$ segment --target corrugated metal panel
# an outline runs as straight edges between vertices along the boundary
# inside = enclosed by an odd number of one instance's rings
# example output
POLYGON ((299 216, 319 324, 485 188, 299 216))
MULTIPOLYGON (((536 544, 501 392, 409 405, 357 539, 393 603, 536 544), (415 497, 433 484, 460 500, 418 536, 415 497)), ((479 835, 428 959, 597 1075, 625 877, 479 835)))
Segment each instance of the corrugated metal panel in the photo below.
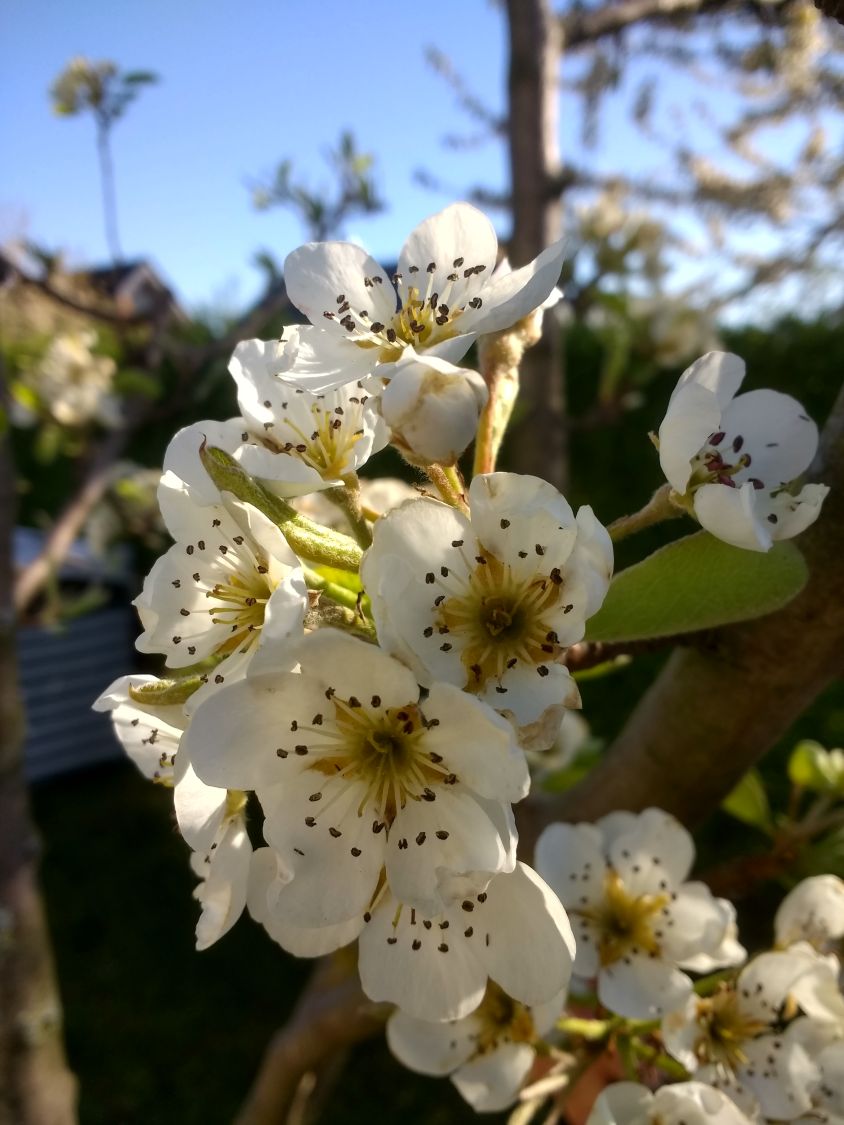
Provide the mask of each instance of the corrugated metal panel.
POLYGON ((59 632, 30 626, 20 630, 18 642, 22 690, 26 709, 27 735, 24 752, 26 774, 29 780, 37 781, 77 768, 111 760, 121 755, 122 751, 112 732, 109 716, 91 711, 91 703, 117 677, 133 670, 133 639, 136 629, 134 614, 127 605, 98 610, 73 621, 59 632))

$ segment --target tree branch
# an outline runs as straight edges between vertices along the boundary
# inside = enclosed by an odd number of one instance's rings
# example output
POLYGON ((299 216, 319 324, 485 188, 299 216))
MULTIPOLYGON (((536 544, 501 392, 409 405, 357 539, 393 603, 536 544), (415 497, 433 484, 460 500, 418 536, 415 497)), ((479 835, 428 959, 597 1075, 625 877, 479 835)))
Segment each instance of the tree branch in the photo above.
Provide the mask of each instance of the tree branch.
POLYGON ((275 1034, 266 1052, 254 1084, 236 1119, 235 1125, 281 1125, 286 1119, 297 1098, 297 1092, 304 1077, 318 1070, 331 1055, 384 1030, 384 1016, 363 994, 356 978, 348 976, 335 959, 326 959, 318 964, 287 1025, 275 1034))
POLYGON ((796 0, 774 0, 770 3, 759 0, 667 0, 623 0, 619 3, 611 3, 595 8, 575 8, 559 17, 565 50, 573 50, 622 33, 635 25, 645 23, 677 23, 691 16, 714 16, 731 7, 741 14, 750 15, 766 25, 776 21, 778 13, 793 5, 796 0))

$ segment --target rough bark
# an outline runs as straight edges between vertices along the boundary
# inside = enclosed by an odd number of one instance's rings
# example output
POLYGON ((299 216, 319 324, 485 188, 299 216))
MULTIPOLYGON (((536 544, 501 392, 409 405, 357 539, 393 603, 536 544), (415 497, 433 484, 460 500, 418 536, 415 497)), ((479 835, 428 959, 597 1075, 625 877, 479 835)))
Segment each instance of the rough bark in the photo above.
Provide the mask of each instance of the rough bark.
POLYGON ((560 802, 538 808, 537 823, 553 819, 592 820, 616 809, 640 810, 652 804, 664 808, 691 826, 709 815, 738 781, 783 735, 826 686, 844 670, 844 388, 828 421, 811 476, 831 486, 820 520, 798 539, 811 573, 805 590, 781 611, 758 620, 713 632, 702 647, 676 650, 600 764, 560 802))
MULTIPOLYGON (((513 229, 508 251, 513 266, 525 264, 562 235, 562 203, 554 188, 559 171, 558 110, 559 101, 557 75, 560 59, 560 27, 546 0, 506 0, 510 48, 508 83, 509 110, 508 131, 513 229)), ((563 489, 567 482, 567 447, 565 417, 565 389, 560 332, 553 316, 547 316, 541 340, 526 355, 521 368, 520 420, 511 433, 509 444, 513 465, 518 471, 541 476, 563 489)))
MULTIPOLYGON (((7 439, 0 435, 0 1125, 71 1125, 75 1121, 76 1083, 66 1064, 62 1039, 62 1011, 54 969, 50 939, 37 881, 38 838, 30 816, 22 766, 24 720, 17 673, 12 597, 12 541, 15 506, 15 477, 7 439)), ((5 396, 0 392, 0 409, 5 405, 5 396)))

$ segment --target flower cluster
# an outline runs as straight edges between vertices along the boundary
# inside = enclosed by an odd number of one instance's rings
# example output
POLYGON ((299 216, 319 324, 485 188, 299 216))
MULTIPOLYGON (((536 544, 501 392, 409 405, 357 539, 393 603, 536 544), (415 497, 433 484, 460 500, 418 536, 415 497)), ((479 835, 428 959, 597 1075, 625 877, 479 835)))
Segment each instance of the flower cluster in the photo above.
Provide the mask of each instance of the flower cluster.
MULTIPOLYGON (((412 232, 391 278, 361 248, 343 243, 309 244, 287 257, 288 294, 310 320, 274 341, 244 340, 230 360, 240 416, 188 426, 174 437, 166 453, 157 499, 173 544, 152 568, 135 603, 143 626, 137 648, 163 658, 162 675, 121 677, 97 701, 143 774, 173 791, 175 816, 200 880, 199 948, 223 936, 245 908, 278 944, 295 955, 314 958, 356 943, 360 984, 371 1001, 392 1004, 386 1035, 396 1055, 414 1069, 448 1075, 476 1108, 495 1110, 513 1102, 548 1034, 560 1034, 570 977, 625 1028, 643 1020, 694 1081, 654 1097, 636 1087, 607 1093, 594 1120, 742 1119, 729 1099, 747 1092, 792 1121, 752 1078, 747 1060, 771 1048, 801 1061, 817 1039, 813 1074, 789 1088, 801 1113, 833 1083, 838 1040, 825 1032, 839 1017, 829 956, 806 945, 775 954, 777 983, 755 997, 755 961, 717 995, 695 992, 692 976, 743 963, 732 906, 688 878, 694 855, 689 833, 660 810, 613 814, 595 825, 552 825, 539 840, 535 870, 518 860, 514 807, 529 794, 531 765, 562 740, 581 697, 566 662, 607 595, 614 567, 611 535, 587 505, 575 511, 553 485, 534 477, 482 471, 466 487, 457 465, 486 411, 496 411, 494 387, 474 371, 456 366, 479 335, 534 322, 560 276, 562 246, 556 244, 523 269, 496 269, 497 243, 489 221, 469 205, 457 203, 412 232), (389 443, 428 478, 417 491, 361 482, 358 471, 389 443), (718 1008, 754 1045, 731 1054, 708 1044, 718 1008), (806 1016, 782 1031, 782 1003, 794 995, 806 1016), (811 1020, 822 1007, 829 1014, 822 1034, 811 1020)), ((676 495, 710 529, 756 550, 803 527, 817 514, 823 489, 791 485, 814 451, 815 428, 788 404, 783 415, 726 404, 739 383, 731 357, 708 356, 682 378, 660 433, 660 455, 676 495), (706 500, 708 488, 736 495, 752 517, 753 539, 730 499, 706 500)), ((812 911, 811 942, 839 933, 841 904, 831 911, 826 890, 812 911)), ((790 943, 808 909, 784 908, 782 930, 790 943)))

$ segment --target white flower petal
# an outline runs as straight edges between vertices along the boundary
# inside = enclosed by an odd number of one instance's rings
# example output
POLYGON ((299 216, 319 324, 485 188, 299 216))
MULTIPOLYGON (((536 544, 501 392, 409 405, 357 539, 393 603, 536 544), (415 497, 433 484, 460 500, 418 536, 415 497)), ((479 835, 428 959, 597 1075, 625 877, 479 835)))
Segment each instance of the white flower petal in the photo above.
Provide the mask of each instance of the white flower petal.
POLYGON ((844 936, 844 881, 833 875, 819 875, 805 879, 796 885, 783 900, 775 916, 776 945, 783 947, 805 940, 820 949, 824 949, 828 943, 844 936))
POLYGON ((816 1079, 817 1069, 800 1042, 787 1034, 783 1036, 763 1035, 744 1044, 743 1050, 747 1060, 739 1072, 740 1081, 756 1096, 765 1117, 787 1121, 811 1109, 810 1087, 816 1079))
POLYGON ((193 893, 203 908, 195 930, 197 950, 206 949, 224 935, 237 921, 246 903, 251 851, 249 840, 241 817, 229 822, 223 834, 218 840, 216 849, 201 861, 204 879, 193 893))
MULTIPOLYGON (((664 877, 672 884, 680 884, 688 874, 694 860, 694 845, 690 834, 674 817, 660 809, 650 808, 626 821, 625 829, 617 833, 612 830, 611 825, 621 825, 622 821, 603 818, 596 825, 609 838, 607 852, 609 861, 624 879, 626 885, 634 892, 638 883, 650 890, 664 877)), ((626 814, 611 814, 615 819, 626 814)))
POLYGON ((701 1033, 701 1028, 698 1022, 698 997, 691 992, 682 1006, 670 1011, 663 1017, 660 1032, 666 1051, 683 1065, 690 1073, 694 1073, 700 1065, 695 1048, 701 1033))
POLYGON ((462 1019, 480 1004, 486 988, 487 973, 475 955, 474 949, 458 928, 452 931, 448 919, 423 919, 421 914, 405 906, 397 915, 396 903, 389 898, 375 912, 361 934, 359 942, 359 969, 363 991, 373 1000, 393 1003, 408 1014, 419 1019, 435 1021, 462 1019))
POLYGON ((482 291, 482 306, 477 309, 468 309, 465 314, 465 321, 461 326, 464 330, 487 334, 508 328, 542 306, 559 280, 565 254, 565 240, 560 240, 542 252, 529 264, 509 273, 494 276, 482 291))
POLYGON ((740 974, 737 983, 737 988, 741 1001, 742 1011, 751 1017, 769 1023, 775 1020, 785 1002, 794 983, 801 975, 814 968, 818 963, 818 958, 807 948, 805 952, 798 947, 787 952, 777 951, 763 953, 753 958, 740 974))
POLYGON ((536 1057, 536 1049, 527 1043, 502 1043, 486 1054, 470 1059, 453 1074, 451 1080, 465 1100, 479 1113, 504 1110, 516 1100, 520 1087, 530 1071, 536 1057))
POLYGON ((704 484, 694 494, 694 512, 702 527, 713 535, 727 543, 748 550, 769 551, 772 541, 771 530, 760 516, 756 503, 757 491, 750 482, 746 482, 739 488, 717 483, 704 484))
POLYGON ((461 1020, 442 1022, 434 1022, 415 1019, 402 1010, 396 1010, 387 1022, 386 1031, 387 1042, 393 1054, 406 1066, 416 1072, 438 1076, 446 1076, 467 1060, 475 1049, 475 1037, 479 1029, 477 1017, 471 1015, 461 1020))
POLYGON ((648 1125, 651 1119, 650 1110, 654 1096, 647 1087, 633 1082, 617 1082, 605 1087, 598 1096, 588 1117, 586 1125, 648 1125))
POLYGON ((393 303, 393 287, 380 265, 359 246, 342 242, 307 243, 288 255, 284 264, 285 283, 290 300, 317 326, 327 331, 345 332, 339 322, 344 313, 337 312, 347 301, 354 314, 366 309, 371 321, 389 321, 395 310, 393 303), (379 277, 381 281, 371 286, 365 285, 365 279, 379 277), (324 312, 330 312, 332 318, 323 317, 324 312))
POLYGON ((451 306, 463 305, 477 291, 490 288, 488 282, 495 265, 497 250, 497 236, 489 219, 477 209, 465 203, 455 203, 423 221, 411 233, 401 251, 398 267, 404 289, 414 284, 424 296, 430 280, 430 290, 440 295, 451 306), (456 273, 459 279, 450 283, 449 278, 456 273))
POLYGON ((671 965, 657 958, 649 958, 646 954, 630 952, 622 959, 602 968, 598 978, 598 996, 602 1003, 612 1011, 633 1019, 653 1019, 683 1005, 692 989, 691 979, 671 965))
POLYGON ((333 782, 314 770, 307 770, 274 788, 271 803, 259 794, 266 813, 264 832, 267 841, 279 855, 282 865, 293 873, 293 879, 279 890, 275 912, 280 920, 297 927, 312 928, 335 925, 362 915, 370 904, 384 861, 384 834, 373 832, 372 817, 358 814, 367 792, 361 783, 333 782), (308 801, 315 792, 323 795, 319 802, 308 801), (303 809, 313 810, 313 816, 302 815, 303 809))
POLYGON ((297 651, 302 670, 325 689, 331 688, 343 699, 357 698, 366 701, 377 691, 383 708, 394 708, 417 702, 420 690, 412 672, 379 648, 332 628, 323 628, 305 637, 297 651))
POLYGON ((173 778, 173 766, 186 724, 184 713, 180 705, 155 706, 138 703, 130 696, 129 689, 157 682, 155 677, 146 674, 119 677, 92 704, 93 711, 109 712, 115 734, 128 755, 144 776, 155 781, 169 783, 173 778))
POLYGON ((651 1106, 651 1120, 669 1125, 720 1125, 751 1125, 749 1121, 736 1104, 721 1091, 700 1082, 687 1082, 663 1086, 655 1092, 651 1106))
MULTIPOLYGON (((242 418, 234 418, 224 422, 204 420, 180 429, 171 440, 165 452, 162 470, 164 476, 171 474, 171 479, 183 481, 192 505, 220 504, 220 494, 202 464, 199 453, 203 443, 220 448, 232 455, 241 443, 244 423, 242 418)), ((168 530, 176 537, 176 533, 170 525, 167 496, 160 491, 159 500, 168 530)))
POLYGON ((537 873, 520 861, 511 874, 500 875, 490 882, 484 903, 483 923, 488 935, 478 953, 491 978, 515 999, 530 1006, 541 1004, 568 987, 571 976, 575 945, 569 920, 558 898, 537 873), (519 941, 520 932, 530 933, 529 945, 519 941))
POLYGON ((455 366, 435 357, 417 358, 410 348, 394 366, 392 376, 380 399, 381 416, 393 432, 393 442, 406 451, 414 462, 454 464, 474 438, 480 414, 488 397, 487 385, 476 372, 455 366))
POLYGON ((452 791, 439 787, 435 802, 410 801, 398 814, 390 831, 386 856, 387 878, 392 892, 399 901, 410 904, 431 917, 443 907, 437 888, 440 871, 484 871, 491 875, 506 869, 509 849, 482 808, 469 794, 456 785, 452 791))
POLYGON ((555 823, 544 829, 537 842, 535 853, 536 869, 567 907, 589 906, 602 902, 604 895, 605 876, 607 869, 603 851, 603 842, 600 830, 593 825, 555 823))
POLYGON ((174 807, 180 832, 191 848, 196 851, 206 851, 210 849, 222 824, 227 805, 227 790, 206 785, 198 778, 190 765, 186 755, 178 755, 174 784, 174 807))
POLYGON ((760 478, 769 487, 789 482, 806 470, 814 457, 818 444, 818 429, 799 402, 790 396, 770 389, 759 389, 738 396, 723 412, 720 428, 725 432, 724 447, 740 437, 743 441, 741 452, 751 454, 751 464, 744 472, 749 476, 760 478))
POLYGON ((525 756, 515 743, 511 727, 488 706, 450 684, 434 683, 423 706, 428 720, 439 719, 438 724, 427 731, 425 738, 425 748, 443 756, 458 774, 461 781, 482 796, 497 800, 516 802, 525 797, 531 784, 525 756))
POLYGON ((292 756, 283 759, 275 752, 280 748, 289 754, 297 740, 289 727, 301 714, 310 710, 315 715, 327 702, 317 685, 295 674, 282 674, 277 677, 243 680, 219 690, 197 709, 185 738, 185 748, 199 777, 208 784, 233 789, 249 790, 260 789, 290 775, 291 768, 304 768, 303 761, 292 756))
POLYGON ((296 383, 314 393, 329 391, 349 383, 368 377, 377 363, 377 350, 358 346, 352 341, 331 331, 311 325, 297 325, 285 329, 281 364, 284 378, 295 379, 296 383))
POLYGON ((735 396, 744 378, 745 366, 743 359, 733 353, 717 352, 713 351, 705 354, 683 372, 672 394, 672 399, 690 385, 700 385, 715 394, 719 409, 724 410, 735 396))
POLYGON ((707 438, 719 429, 721 413, 716 394, 711 390, 695 382, 690 382, 682 387, 678 384, 658 433, 660 466, 671 486, 680 494, 685 493, 692 471, 692 460, 705 444, 707 438))

